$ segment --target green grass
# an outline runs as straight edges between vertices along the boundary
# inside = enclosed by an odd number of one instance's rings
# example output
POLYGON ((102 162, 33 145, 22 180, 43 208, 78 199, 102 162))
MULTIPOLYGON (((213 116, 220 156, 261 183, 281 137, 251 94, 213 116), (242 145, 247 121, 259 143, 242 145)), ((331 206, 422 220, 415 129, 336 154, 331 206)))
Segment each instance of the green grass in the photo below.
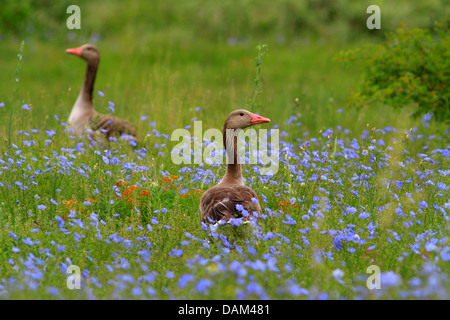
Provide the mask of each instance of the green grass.
MULTIPOLYGON (((100 145, 91 146, 87 140, 71 139, 60 123, 66 121, 81 86, 85 68, 84 61, 64 53, 64 49, 83 44, 66 40, 63 32, 47 40, 26 38, 18 83, 14 82, 20 41, 4 39, 0 56, 0 101, 6 104, 0 111, 0 182, 0 296, 7 299, 96 298, 261 299, 321 298, 410 298, 448 298, 448 215, 449 191, 436 188, 438 182, 450 185, 448 174, 440 173, 450 169, 449 158, 429 151, 449 148, 444 124, 431 122, 429 127, 409 117, 414 105, 397 110, 382 105, 358 110, 345 108, 350 92, 360 81, 359 69, 345 69, 333 59, 337 53, 365 42, 378 41, 367 36, 351 43, 310 38, 309 45, 295 38, 279 43, 275 34, 243 41, 231 47, 225 39, 209 40, 184 29, 174 27, 147 33, 125 22, 123 28, 107 34, 96 44, 102 56, 94 94, 96 109, 106 114, 109 100, 115 103, 116 115, 137 124, 140 143, 137 151, 124 143, 112 144, 110 154, 100 145), (212 235, 199 226, 197 189, 205 190, 224 174, 225 167, 186 165, 186 169, 171 162, 170 151, 176 142, 158 136, 152 129, 170 135, 174 129, 192 125, 192 117, 203 121, 203 128, 220 128, 231 110, 242 107, 254 96, 257 46, 266 42, 268 50, 263 59, 255 111, 272 119, 270 127, 276 124, 289 151, 282 151, 280 171, 269 181, 261 180, 250 165, 243 174, 259 196, 263 208, 270 208, 267 219, 259 219, 260 230, 253 236, 235 239, 230 246, 220 235, 212 235), (383 273, 392 271, 401 277, 403 283, 391 287, 386 283, 380 291, 370 291, 365 286, 367 266, 377 264, 383 273), (67 275, 60 269, 67 259, 87 272, 82 279, 82 290, 69 290, 66 286, 67 275), (130 193, 140 212, 116 194, 114 187, 121 178, 130 186, 141 184, 141 188, 130 193), (336 245, 334 231, 358 235, 365 243, 348 240, 336 245), (83 228, 68 217, 70 200, 75 201, 76 218, 83 222, 83 228), (420 294, 414 294, 410 280, 420 278, 420 294), (205 292, 196 287, 203 278, 212 282, 205 292), (337 268, 343 270, 342 285, 332 274, 337 268), (437 238, 436 249, 426 251, 425 244, 437 238), (193 277, 184 287, 178 286, 186 273, 193 277), (120 159, 120 164, 105 163, 103 156, 120 159), (327 179, 308 180, 316 175, 327 174, 327 179), (55 216, 64 217, 64 226, 59 227, 55 216), (295 165, 301 175, 293 174, 288 165, 295 165), (410 249, 415 243, 420 243, 419 254, 410 249), (126 162, 145 167, 126 169, 126 162), (178 176, 178 181, 165 182, 168 176, 178 176), (326 137, 320 133, 333 128, 333 134, 326 137), (345 213, 348 207, 356 208, 357 214, 345 213), (376 227, 372 234, 367 227, 371 221, 376 227), (427 154, 435 162, 425 161, 421 153, 427 154), (99 224, 92 221, 92 212, 98 215, 99 224), (426 201, 428 208, 419 208, 419 201, 426 201), (9 124, 12 128, 11 141, 7 141, 9 124), (355 138, 361 149, 350 147, 355 138), (362 212, 369 212, 369 218, 358 218, 362 212), (297 292, 298 288, 308 289, 308 295, 297 292), (31 110, 21 109, 22 104, 31 104, 31 110), (398 129, 384 132, 376 131, 387 127, 398 129), (289 214, 296 224, 286 224, 289 214), (56 130, 51 138, 44 130, 56 130), (36 143, 28 147, 23 142, 32 140, 36 143), (395 183, 408 179, 401 188, 395 183), (179 257, 173 250, 184 249, 179 257), (138 197, 144 189, 150 194, 138 197), (432 288, 433 279, 441 282, 432 288), (89 206, 82 203, 95 198, 89 206), (27 238, 39 243, 28 244, 27 238), (399 203, 404 214, 398 214, 399 203), (292 115, 297 117, 287 125, 292 115), (365 250, 375 244, 373 251, 365 250)), ((130 6, 123 14, 134 12, 130 6)))

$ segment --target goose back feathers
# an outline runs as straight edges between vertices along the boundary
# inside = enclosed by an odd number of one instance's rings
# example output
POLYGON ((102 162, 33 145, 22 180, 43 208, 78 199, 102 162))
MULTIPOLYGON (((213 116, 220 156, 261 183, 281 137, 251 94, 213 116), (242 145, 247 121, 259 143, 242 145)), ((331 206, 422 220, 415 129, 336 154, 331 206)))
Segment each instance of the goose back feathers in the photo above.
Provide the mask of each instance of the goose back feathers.
POLYGON ((246 211, 249 215, 254 212, 261 213, 261 209, 257 201, 257 195, 250 187, 242 185, 232 186, 234 185, 216 185, 205 192, 201 199, 200 206, 201 210, 200 221, 205 223, 212 222, 216 222, 222 220, 228 221, 231 218, 237 218, 244 217, 246 211), (236 209, 236 205, 241 205, 245 211, 236 209))
POLYGON ((95 131, 99 131, 105 134, 107 138, 117 136, 124 134, 136 137, 136 126, 130 122, 121 119, 113 116, 96 113, 90 117, 88 126, 91 130, 95 131))

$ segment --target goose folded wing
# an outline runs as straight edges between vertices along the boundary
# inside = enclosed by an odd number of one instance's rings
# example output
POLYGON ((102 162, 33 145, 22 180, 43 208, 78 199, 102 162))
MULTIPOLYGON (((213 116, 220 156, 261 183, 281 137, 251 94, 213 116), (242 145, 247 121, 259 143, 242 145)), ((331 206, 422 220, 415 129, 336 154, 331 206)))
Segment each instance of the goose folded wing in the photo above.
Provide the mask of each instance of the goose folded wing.
POLYGON ((216 188, 212 188, 207 191, 202 198, 201 203, 201 220, 204 222, 218 221, 223 220, 227 221, 232 218, 243 217, 242 212, 235 207, 240 204, 250 215, 254 212, 260 213, 261 211, 259 204, 255 203, 252 199, 257 199, 257 195, 251 188, 244 186, 240 186, 238 187, 216 188))
POLYGON ((130 135, 134 137, 136 136, 136 128, 133 124, 129 122, 113 116, 100 114, 95 114, 97 115, 92 116, 89 123, 90 128, 94 131, 98 130, 104 133, 108 136, 115 136, 119 135, 124 134, 130 135))

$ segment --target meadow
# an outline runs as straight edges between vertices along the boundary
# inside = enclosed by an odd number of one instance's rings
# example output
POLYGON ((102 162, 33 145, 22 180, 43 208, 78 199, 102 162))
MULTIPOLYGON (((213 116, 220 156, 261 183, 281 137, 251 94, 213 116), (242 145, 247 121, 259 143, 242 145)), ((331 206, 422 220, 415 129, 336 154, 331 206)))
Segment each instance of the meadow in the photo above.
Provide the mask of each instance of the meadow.
POLYGON ((450 146, 448 124, 434 121, 432 116, 412 118, 413 104, 397 110, 383 104, 356 109, 347 107, 348 98, 362 78, 358 66, 346 67, 335 58, 341 51, 384 40, 380 34, 359 30, 351 37, 333 24, 339 34, 291 33, 289 26, 269 24, 274 18, 257 6, 239 21, 251 31, 247 34, 226 26, 226 21, 206 20, 214 10, 206 6, 197 12, 194 0, 179 9, 173 0, 154 8, 133 0, 127 7, 114 0, 109 7, 95 2, 82 2, 83 21, 81 31, 70 31, 51 20, 48 33, 44 28, 0 37, 0 298, 5 299, 448 299, 450 294, 449 239, 450 187, 450 146), (250 108, 272 120, 260 128, 280 130, 280 170, 273 176, 261 176, 258 165, 244 165, 244 181, 256 191, 263 211, 252 234, 243 238, 199 222, 198 209, 201 193, 222 179, 226 165, 175 165, 170 158, 175 142, 169 138, 176 128, 193 129, 193 121, 201 120, 205 128, 221 128, 227 115, 236 108, 250 108), (67 125, 67 118, 80 89, 85 71, 85 62, 63 51, 90 41, 99 48, 101 60, 95 86, 94 103, 98 111, 126 119, 138 125, 138 145, 126 140, 108 144, 91 139, 74 137, 67 125), (260 91, 253 104, 249 102, 255 92, 257 46, 263 43, 269 47, 261 59, 260 91), (67 285, 68 266, 79 266, 82 288, 70 290, 67 285), (368 266, 379 266, 381 289, 367 288, 368 266), (182 9, 199 20, 183 18, 182 9))

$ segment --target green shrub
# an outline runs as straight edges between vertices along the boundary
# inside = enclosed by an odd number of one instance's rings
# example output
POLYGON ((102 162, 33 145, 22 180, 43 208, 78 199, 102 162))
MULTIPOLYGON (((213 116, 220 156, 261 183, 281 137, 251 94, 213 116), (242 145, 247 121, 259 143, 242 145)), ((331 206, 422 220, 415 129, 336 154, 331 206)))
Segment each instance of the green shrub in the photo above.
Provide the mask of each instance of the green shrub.
POLYGON ((363 79, 359 89, 351 95, 349 104, 359 107, 379 102, 398 108, 412 102, 417 105, 415 116, 432 112, 437 120, 450 119, 450 107, 449 103, 450 91, 448 85, 450 73, 450 38, 447 27, 437 25, 433 34, 430 30, 416 28, 408 29, 404 26, 393 33, 388 34, 386 39, 383 43, 375 45, 371 44, 358 49, 340 53, 339 58, 346 63, 357 62, 362 66, 363 79))
POLYGON ((303 39, 313 36, 328 39, 351 40, 359 38, 363 35, 382 37, 385 32, 393 31, 401 21, 406 21, 409 25, 421 28, 430 28, 434 21, 443 21, 449 14, 450 10, 446 0, 413 1, 407 0, 378 0, 376 4, 381 8, 381 30, 369 30, 366 26, 366 21, 369 16, 366 12, 367 7, 373 3, 369 0, 349 2, 348 0, 228 0, 216 1, 194 0, 131 0, 127 1, 117 0, 102 1, 98 0, 57 1, 53 0, 2 0, 0 7, 0 34, 22 36, 45 36, 70 33, 66 26, 66 21, 69 16, 65 11, 70 4, 77 4, 81 10, 81 30, 77 31, 87 37, 93 32, 106 36, 122 32, 130 32, 141 36, 146 33, 151 33, 167 29, 177 29, 192 35, 212 39, 229 40, 233 42, 258 37, 262 42, 269 36, 279 36, 279 39, 303 39))

